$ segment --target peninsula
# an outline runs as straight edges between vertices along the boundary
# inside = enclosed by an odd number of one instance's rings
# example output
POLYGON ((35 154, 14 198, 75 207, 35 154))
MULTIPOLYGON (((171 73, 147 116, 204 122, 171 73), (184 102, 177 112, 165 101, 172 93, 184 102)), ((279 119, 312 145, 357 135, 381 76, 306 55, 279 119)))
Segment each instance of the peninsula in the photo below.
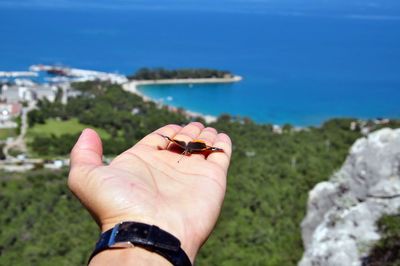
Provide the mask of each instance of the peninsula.
POLYGON ((128 82, 123 85, 124 89, 130 92, 142 95, 138 92, 137 88, 138 86, 155 85, 187 84, 205 84, 228 83, 234 83, 242 80, 241 76, 234 75, 227 71, 223 71, 210 69, 186 69, 168 70, 161 68, 150 69, 148 68, 141 68, 134 74, 128 77, 128 82))
POLYGON ((146 68, 141 68, 134 74, 128 77, 128 79, 133 80, 183 80, 196 79, 194 80, 203 79, 225 80, 231 82, 234 77, 229 71, 224 71, 212 69, 202 68, 186 68, 171 70, 166 69, 162 68, 152 68, 154 69, 146 68))

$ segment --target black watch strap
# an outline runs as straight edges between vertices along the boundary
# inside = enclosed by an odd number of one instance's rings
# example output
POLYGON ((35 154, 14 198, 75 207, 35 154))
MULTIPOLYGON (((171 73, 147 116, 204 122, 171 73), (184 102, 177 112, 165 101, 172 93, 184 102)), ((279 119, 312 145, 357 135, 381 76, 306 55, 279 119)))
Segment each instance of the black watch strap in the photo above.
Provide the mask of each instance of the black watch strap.
POLYGON ((114 248, 129 247, 136 246, 144 248, 152 252, 154 252, 162 256, 172 263, 175 266, 191 266, 190 260, 181 247, 181 243, 176 237, 154 225, 150 225, 142 223, 132 222, 125 222, 118 224, 113 228, 101 234, 100 238, 96 245, 95 249, 91 255, 89 261, 96 255, 102 251, 107 249, 114 248))

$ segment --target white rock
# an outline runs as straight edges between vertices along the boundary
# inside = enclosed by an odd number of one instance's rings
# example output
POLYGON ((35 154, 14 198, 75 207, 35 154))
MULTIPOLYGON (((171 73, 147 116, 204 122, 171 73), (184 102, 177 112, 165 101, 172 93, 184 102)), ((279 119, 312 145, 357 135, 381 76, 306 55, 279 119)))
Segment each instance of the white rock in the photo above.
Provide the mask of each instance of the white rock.
POLYGON ((368 137, 357 140, 350 150, 350 154, 341 169, 332 177, 330 181, 317 184, 309 194, 307 213, 301 225, 305 252, 302 259, 299 263, 300 266, 340 266, 344 265, 355 266, 361 265, 361 259, 366 256, 373 245, 380 238, 375 224, 378 219, 386 214, 398 214, 400 207, 400 130, 383 129, 369 135, 368 137))

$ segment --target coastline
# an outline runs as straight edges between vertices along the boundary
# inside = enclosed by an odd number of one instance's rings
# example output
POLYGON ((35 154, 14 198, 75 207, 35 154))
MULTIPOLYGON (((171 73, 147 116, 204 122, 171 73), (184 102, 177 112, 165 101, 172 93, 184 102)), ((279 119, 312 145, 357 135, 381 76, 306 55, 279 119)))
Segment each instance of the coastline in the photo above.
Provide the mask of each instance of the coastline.
POLYGON ((179 79, 170 79, 148 80, 132 80, 128 82, 135 82, 137 86, 146 85, 158 85, 179 84, 203 84, 224 83, 233 83, 241 81, 243 79, 241 76, 235 75, 234 76, 227 78, 201 78, 179 79))
MULTIPOLYGON (((128 92, 136 94, 142 97, 146 101, 152 101, 158 103, 160 102, 145 95, 138 90, 138 86, 160 85, 181 84, 179 85, 186 84, 204 84, 227 83, 231 83, 238 82, 242 80, 242 76, 234 76, 230 78, 213 78, 191 79, 172 79, 150 80, 131 80, 126 83, 122 84, 123 89, 128 92)), ((204 119, 207 123, 211 123, 217 121, 217 116, 209 115, 204 114, 189 110, 185 109, 185 114, 189 117, 200 117, 204 119)), ((178 108, 162 103, 164 106, 168 106, 171 111, 176 111, 178 108)))

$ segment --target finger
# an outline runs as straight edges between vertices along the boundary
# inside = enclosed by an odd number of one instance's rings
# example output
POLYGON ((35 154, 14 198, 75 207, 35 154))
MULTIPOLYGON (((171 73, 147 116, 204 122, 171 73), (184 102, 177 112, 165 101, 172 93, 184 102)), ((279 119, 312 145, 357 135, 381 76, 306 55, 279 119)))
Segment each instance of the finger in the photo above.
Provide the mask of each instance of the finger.
POLYGON ((204 128, 203 124, 202 124, 198 122, 191 122, 180 130, 174 137, 175 139, 187 142, 191 141, 199 136, 199 135, 204 128))
POLYGON ((102 158, 102 145, 101 140, 97 133, 92 129, 87 129, 83 130, 78 140, 72 150, 70 155, 71 163, 71 167, 82 166, 86 166, 90 167, 99 166, 103 165, 102 158))
POLYGON ((73 148, 70 155, 70 166, 71 168, 68 179, 68 186, 74 193, 78 193, 80 185, 85 182, 82 182, 89 172, 99 166, 103 165, 102 158, 102 144, 99 136, 94 130, 90 129, 84 129, 79 138, 73 148))
POLYGON ((180 126, 172 124, 163 127, 155 131, 148 135, 138 142, 138 144, 142 144, 156 148, 160 148, 164 149, 168 146, 169 142, 166 138, 165 138, 160 135, 167 136, 171 138, 172 138, 183 128, 180 126))
POLYGON ((210 154, 207 158, 208 161, 213 162, 217 164, 222 167, 226 172, 228 168, 230 161, 232 149, 232 144, 230 139, 229 136, 223 133, 219 133, 221 134, 218 134, 212 146, 216 147, 221 148, 225 151, 223 152, 215 152, 210 154))
POLYGON ((212 146, 217 136, 217 132, 216 129, 209 127, 205 128, 204 128, 196 139, 204 141, 208 146, 212 146))

